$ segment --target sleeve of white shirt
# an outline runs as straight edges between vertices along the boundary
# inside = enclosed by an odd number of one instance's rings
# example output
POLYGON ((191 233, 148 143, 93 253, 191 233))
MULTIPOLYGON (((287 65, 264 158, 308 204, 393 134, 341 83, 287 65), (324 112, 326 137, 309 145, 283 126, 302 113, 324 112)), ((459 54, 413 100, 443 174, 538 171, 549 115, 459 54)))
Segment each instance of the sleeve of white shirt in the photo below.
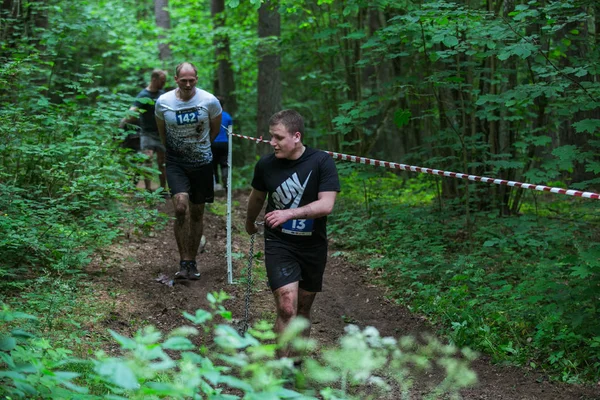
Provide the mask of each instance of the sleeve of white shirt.
POLYGON ((222 113, 222 108, 219 101, 218 100, 214 95, 212 101, 208 104, 208 108, 210 117, 212 119, 218 116, 222 113))
POLYGON ((164 120, 164 109, 162 105, 161 98, 162 96, 158 98, 155 103, 155 116, 160 119, 163 120, 164 120))

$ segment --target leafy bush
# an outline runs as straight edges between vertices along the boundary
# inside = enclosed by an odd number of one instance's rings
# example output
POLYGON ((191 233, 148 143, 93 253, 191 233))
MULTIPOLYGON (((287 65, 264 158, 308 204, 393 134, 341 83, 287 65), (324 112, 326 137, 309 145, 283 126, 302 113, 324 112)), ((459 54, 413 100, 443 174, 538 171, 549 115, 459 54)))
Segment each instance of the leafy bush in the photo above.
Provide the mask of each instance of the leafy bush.
MULTIPOLYGON (((366 209, 364 200, 357 195, 366 186, 373 193, 393 193, 391 188, 402 185, 394 176, 374 176, 364 183, 356 180, 356 171, 343 178, 343 191, 340 197, 344 209, 335 211, 331 218, 336 246, 371 256, 365 261, 357 260, 380 272, 398 300, 442 323, 444 330, 455 343, 472 347, 490 354, 493 358, 542 368, 564 381, 598 380, 600 361, 598 302, 600 248, 596 229, 598 218, 590 201, 568 198, 552 198, 523 206, 524 215, 500 218, 496 214, 481 212, 472 215, 475 223, 467 224, 464 215, 451 209, 440 208, 436 200, 429 205, 420 205, 409 189, 395 197, 382 194, 370 195, 370 207, 366 209)), ((409 181, 403 185, 410 188, 413 182, 409 181)))
POLYGON ((73 359, 67 349, 55 348, 48 342, 16 328, 7 333, 6 327, 15 320, 33 317, 4 308, 0 313, 4 333, 0 337, 0 395, 13 398, 68 399, 98 399, 102 398, 157 399, 209 398, 220 399, 313 398, 318 395, 325 399, 351 399, 380 398, 395 389, 407 397, 416 371, 438 367, 444 369, 445 377, 431 392, 432 398, 475 384, 476 376, 467 366, 474 357, 472 352, 441 344, 432 338, 422 346, 410 338, 381 338, 375 328, 360 329, 349 324, 339 346, 323 350, 320 357, 308 358, 303 369, 297 369, 290 358, 276 359, 276 348, 289 347, 297 351, 316 351, 315 342, 299 337, 306 325, 306 321, 296 320, 277 342, 273 343, 275 336, 266 322, 260 322, 242 337, 230 324, 213 322, 217 316, 229 321, 231 315, 219 304, 228 297, 222 292, 207 295, 213 312, 199 310, 194 314, 183 314, 194 325, 177 328, 165 336, 151 326, 139 331, 132 339, 111 331, 113 338, 119 343, 122 356, 111 355, 99 350, 94 358, 87 360, 73 359), (190 338, 202 334, 213 334, 210 343, 198 347, 190 338), (288 389, 289 383, 294 382, 304 388, 288 389))
POLYGON ((151 173, 132 160, 132 156, 119 147, 119 134, 116 124, 127 104, 110 94, 99 95, 97 87, 93 86, 95 77, 92 67, 67 84, 72 93, 53 93, 59 99, 55 102, 45 95, 31 93, 32 89, 14 78, 15 74, 41 74, 40 60, 34 55, 5 65, 0 70, 0 80, 8 84, 14 97, 34 95, 34 101, 23 102, 4 96, 0 97, 0 124, 6 128, 0 143, 0 251, 3 255, 0 265, 0 275, 13 278, 2 283, 17 289, 23 282, 15 277, 32 278, 44 271, 59 275, 74 273, 87 263, 90 254, 112 242, 121 235, 121 226, 135 226, 142 233, 165 220, 155 212, 138 207, 124 214, 122 205, 146 203, 151 205, 161 201, 158 196, 136 194, 131 176, 151 173), (90 104, 91 97, 95 99, 94 104, 90 104))

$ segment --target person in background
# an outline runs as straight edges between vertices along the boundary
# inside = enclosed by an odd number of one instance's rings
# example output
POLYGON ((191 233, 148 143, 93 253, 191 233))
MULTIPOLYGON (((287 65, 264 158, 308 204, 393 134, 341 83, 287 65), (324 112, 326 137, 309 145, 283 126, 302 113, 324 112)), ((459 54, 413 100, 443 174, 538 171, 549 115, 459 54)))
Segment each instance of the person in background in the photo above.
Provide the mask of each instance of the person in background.
POLYGON ((166 149, 166 165, 167 179, 175 210, 174 232, 180 256, 180 267, 174 278, 196 280, 200 278, 200 273, 197 268, 196 258, 203 235, 203 218, 205 203, 212 203, 214 199, 214 189, 211 144, 220 130, 222 108, 217 98, 210 93, 196 87, 198 79, 196 67, 187 61, 176 66, 175 80, 177 88, 164 94, 157 99, 155 112, 157 125, 162 142, 166 149))
MULTIPOLYGON (((251 194, 248 201, 246 231, 251 235, 257 232, 255 222, 262 209, 265 199, 269 196, 264 218, 265 226, 265 262, 269 285, 274 295, 277 314, 274 329, 276 333, 281 333, 297 315, 310 321, 310 311, 317 292, 321 291, 328 250, 326 225, 327 217, 332 211, 340 185, 335 163, 327 153, 310 148, 303 144, 304 136, 304 122, 302 116, 294 110, 283 110, 273 115, 269 121, 270 143, 275 153, 264 156, 255 165, 251 194)), ((280 356, 288 356, 290 351, 280 350, 280 356)), ((310 326, 305 334, 310 335, 310 326)))
MULTIPOLYGON (((222 111, 222 120, 219 133, 212 144, 213 162, 213 171, 216 185, 215 186, 215 190, 223 189, 227 189, 228 181, 228 131, 233 124, 233 120, 229 113, 222 111), (219 165, 221 170, 220 172, 221 182, 219 179, 219 165)), ((222 107, 223 107, 223 99, 217 96, 222 107)))
MULTIPOLYGON (((151 167, 154 154, 156 154, 156 158, 160 174, 159 179, 161 188, 166 189, 165 154, 165 149, 160 140, 157 126, 155 118, 155 102, 164 92, 164 88, 166 81, 166 71, 155 69, 151 74, 150 82, 147 87, 139 92, 132 106, 130 107, 131 115, 122 119, 119 126, 124 129, 128 124, 133 124, 137 123, 140 127, 140 150, 149 158, 146 165, 151 167)), ((152 181, 148 178, 144 179, 146 189, 151 190, 152 181)))

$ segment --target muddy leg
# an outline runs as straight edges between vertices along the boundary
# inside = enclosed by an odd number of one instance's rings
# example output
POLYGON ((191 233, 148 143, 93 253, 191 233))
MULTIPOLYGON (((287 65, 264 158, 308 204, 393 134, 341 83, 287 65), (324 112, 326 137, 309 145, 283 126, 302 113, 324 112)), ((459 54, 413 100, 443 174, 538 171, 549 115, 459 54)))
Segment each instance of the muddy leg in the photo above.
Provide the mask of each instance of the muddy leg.
POLYGON ((195 260, 197 255, 198 251, 200 245, 203 232, 203 216, 205 205, 203 204, 196 204, 190 203, 189 207, 190 213, 190 227, 189 244, 189 248, 190 260, 195 260))
MULTIPOLYGON (((298 281, 284 286, 274 291, 274 295, 277 315, 275 323, 274 330, 277 334, 281 334, 287 327, 293 318, 297 316, 298 298, 298 281)), ((289 349, 278 349, 278 357, 288 357, 290 352, 289 349)))

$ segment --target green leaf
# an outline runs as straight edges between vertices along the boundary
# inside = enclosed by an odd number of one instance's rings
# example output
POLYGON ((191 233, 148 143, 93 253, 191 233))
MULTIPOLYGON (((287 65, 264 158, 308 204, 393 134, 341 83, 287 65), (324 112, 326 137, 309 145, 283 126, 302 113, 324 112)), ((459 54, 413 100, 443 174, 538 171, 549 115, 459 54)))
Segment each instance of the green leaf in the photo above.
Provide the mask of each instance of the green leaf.
POLYGON ((135 349, 137 345, 136 346, 136 342, 132 339, 126 337, 114 331, 109 329, 109 332, 113 337, 121 346, 124 349, 135 349))
POLYGON ((32 334, 28 332, 21 329, 15 329, 11 331, 11 335, 16 338, 21 338, 28 339, 36 337, 32 334))
POLYGON ((582 265, 580 266, 572 267, 571 270, 572 271, 570 275, 572 276, 576 276, 581 278, 584 279, 592 275, 592 273, 588 267, 587 269, 587 266, 582 265))
POLYGON ((3 351, 9 351, 13 350, 16 346, 17 343, 14 337, 3 335, 1 336, 0 337, 0 350, 3 351))
POLYGON ((198 309, 200 310, 197 310, 195 315, 192 315, 186 312, 183 313, 184 317, 191 321, 195 324, 199 325, 202 324, 207 321, 212 319, 212 315, 211 313, 204 310, 198 309))
POLYGON ((124 389, 136 389, 140 386, 135 375, 129 366, 123 361, 116 359, 110 359, 96 366, 96 372, 110 382, 124 389))
POLYGON ((400 109, 395 111, 394 116, 394 122, 399 128, 407 124, 408 124, 409 120, 410 120, 411 114, 410 110, 400 109))
POLYGON ((199 333, 198 329, 188 326, 182 326, 177 328, 176 328, 172 331, 171 331, 169 335, 170 337, 179 336, 184 336, 182 337, 198 335, 199 333))
POLYGON ((453 47, 457 45, 458 45, 459 41, 458 38, 452 35, 448 35, 443 38, 443 44, 448 47, 453 47))
POLYGON ((573 128, 574 127, 577 133, 587 132, 592 133, 600 133, 600 119, 585 119, 578 122, 574 123, 573 124, 573 128))
POLYGON ((558 158, 558 167, 563 170, 572 170, 574 162, 576 162, 579 158, 580 153, 577 146, 571 145, 566 145, 555 148, 551 153, 558 158))
POLYGON ((167 340, 162 344, 164 349, 181 351, 182 350, 191 350, 195 348, 195 347, 190 340, 184 337, 176 336, 177 337, 172 337, 167 340))
POLYGON ((222 376, 219 378, 219 382, 227 385, 232 388, 240 389, 246 392, 252 392, 253 390, 252 386, 248 383, 235 377, 231 376, 222 376))
POLYGON ((361 31, 357 31, 349 34, 343 37, 343 39, 352 39, 356 40, 358 39, 362 39, 366 37, 366 33, 361 31))
POLYGON ((435 62, 441 58, 439 52, 433 51, 429 54, 429 57, 430 61, 435 62))

